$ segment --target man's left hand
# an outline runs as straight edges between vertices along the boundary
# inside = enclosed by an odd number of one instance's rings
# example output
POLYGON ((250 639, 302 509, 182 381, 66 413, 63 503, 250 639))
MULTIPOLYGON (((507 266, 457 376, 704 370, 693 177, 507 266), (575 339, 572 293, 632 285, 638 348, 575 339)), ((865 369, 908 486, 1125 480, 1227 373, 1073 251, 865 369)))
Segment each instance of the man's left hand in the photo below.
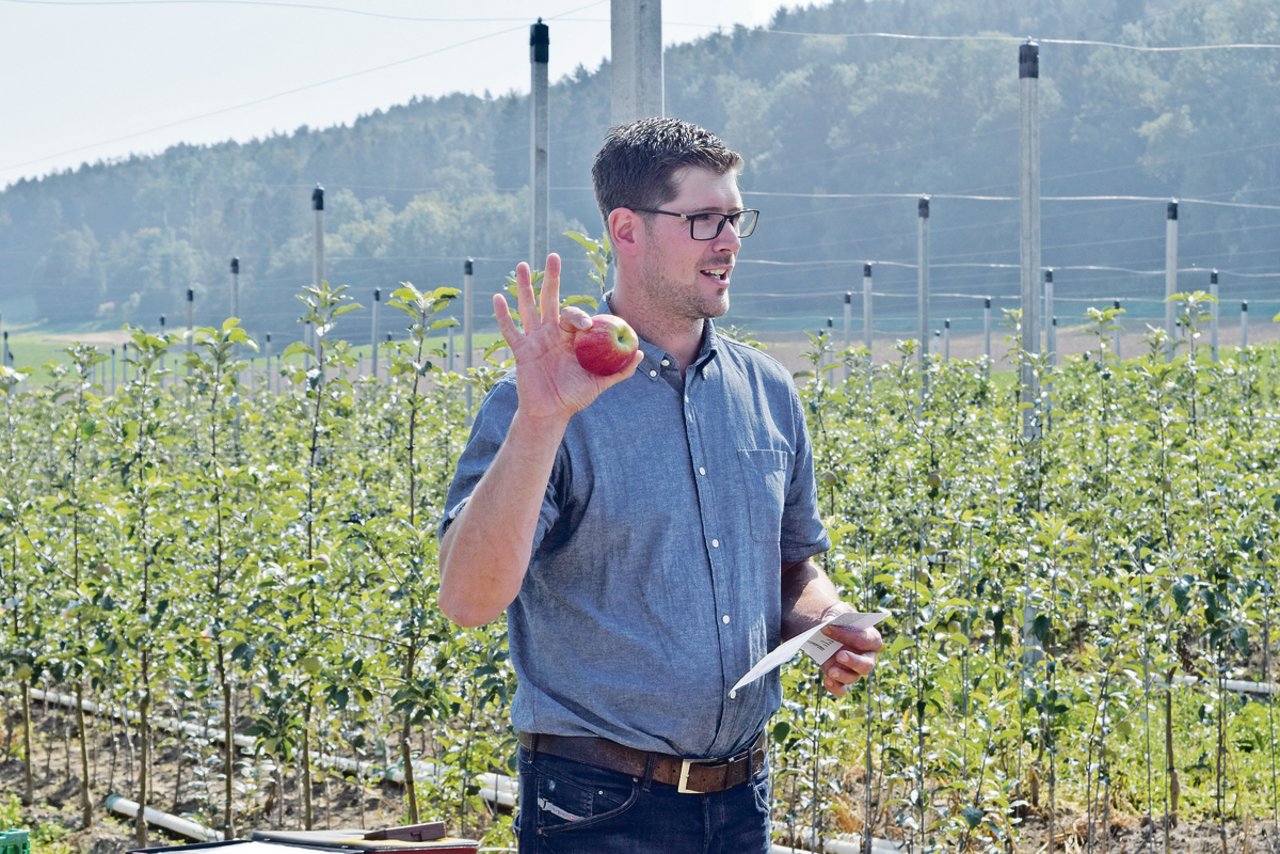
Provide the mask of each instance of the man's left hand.
POLYGON ((834 624, 823 628, 822 633, 842 644, 841 648, 821 666, 824 673, 823 683, 827 690, 837 697, 844 696, 850 686, 871 673, 875 666, 878 654, 883 645, 881 635, 875 627, 858 629, 834 624))

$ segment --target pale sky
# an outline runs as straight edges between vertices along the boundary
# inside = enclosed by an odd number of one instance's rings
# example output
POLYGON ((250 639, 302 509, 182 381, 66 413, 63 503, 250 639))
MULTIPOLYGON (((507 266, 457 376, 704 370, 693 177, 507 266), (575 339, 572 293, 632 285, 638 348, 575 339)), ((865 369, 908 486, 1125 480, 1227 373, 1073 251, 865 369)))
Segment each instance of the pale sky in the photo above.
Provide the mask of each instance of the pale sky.
MULTIPOLYGON (((135 153, 157 153, 178 141, 201 144, 261 137, 306 125, 320 129, 421 96, 459 91, 498 94, 529 91, 529 27, 540 15, 550 27, 549 77, 553 83, 581 64, 593 71, 609 53, 609 0, 199 0, 0 0, 0 81, 0 188, 17 179, 135 153)), ((663 3, 664 43, 688 42, 722 27, 765 25, 785 0, 667 0, 663 3)))

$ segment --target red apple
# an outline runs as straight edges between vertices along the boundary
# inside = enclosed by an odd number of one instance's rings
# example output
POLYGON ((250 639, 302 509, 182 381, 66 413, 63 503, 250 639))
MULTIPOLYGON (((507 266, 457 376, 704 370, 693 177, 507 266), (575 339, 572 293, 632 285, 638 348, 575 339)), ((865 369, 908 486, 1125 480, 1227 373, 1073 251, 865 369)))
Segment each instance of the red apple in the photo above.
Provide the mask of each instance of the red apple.
POLYGON ((574 344, 575 354, 580 365, 589 372, 601 376, 609 376, 618 372, 629 364, 638 347, 638 338, 633 329, 623 320, 615 315, 601 314, 591 318, 592 324, 589 329, 577 333, 574 344))

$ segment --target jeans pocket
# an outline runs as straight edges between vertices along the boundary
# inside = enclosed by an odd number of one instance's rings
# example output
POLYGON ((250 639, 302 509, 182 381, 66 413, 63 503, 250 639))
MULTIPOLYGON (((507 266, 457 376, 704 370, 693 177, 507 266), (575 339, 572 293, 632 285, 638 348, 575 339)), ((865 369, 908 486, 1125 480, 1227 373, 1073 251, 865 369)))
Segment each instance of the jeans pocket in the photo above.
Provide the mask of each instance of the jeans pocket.
POLYGON ((764 769, 756 774, 750 782, 752 787, 757 807, 767 819, 771 814, 771 777, 767 764, 764 769))
POLYGON ((531 806, 535 812, 535 824, 539 836, 557 835, 594 827, 625 814, 636 802, 640 789, 639 782, 628 776, 545 755, 535 759, 534 799, 531 806))

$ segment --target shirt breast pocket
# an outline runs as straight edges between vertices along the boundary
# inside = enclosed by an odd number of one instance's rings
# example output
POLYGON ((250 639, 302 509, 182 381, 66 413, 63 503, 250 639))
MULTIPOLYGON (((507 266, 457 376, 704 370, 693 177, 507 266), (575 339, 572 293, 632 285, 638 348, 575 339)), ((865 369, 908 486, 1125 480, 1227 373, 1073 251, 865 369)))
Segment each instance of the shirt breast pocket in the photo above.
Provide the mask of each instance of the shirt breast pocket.
POLYGON ((777 542, 780 536, 783 510, 786 498, 788 478, 791 467, 791 454, 785 450, 765 449, 738 449, 738 456, 744 482, 743 495, 746 503, 750 530, 754 540, 761 542, 777 542))

